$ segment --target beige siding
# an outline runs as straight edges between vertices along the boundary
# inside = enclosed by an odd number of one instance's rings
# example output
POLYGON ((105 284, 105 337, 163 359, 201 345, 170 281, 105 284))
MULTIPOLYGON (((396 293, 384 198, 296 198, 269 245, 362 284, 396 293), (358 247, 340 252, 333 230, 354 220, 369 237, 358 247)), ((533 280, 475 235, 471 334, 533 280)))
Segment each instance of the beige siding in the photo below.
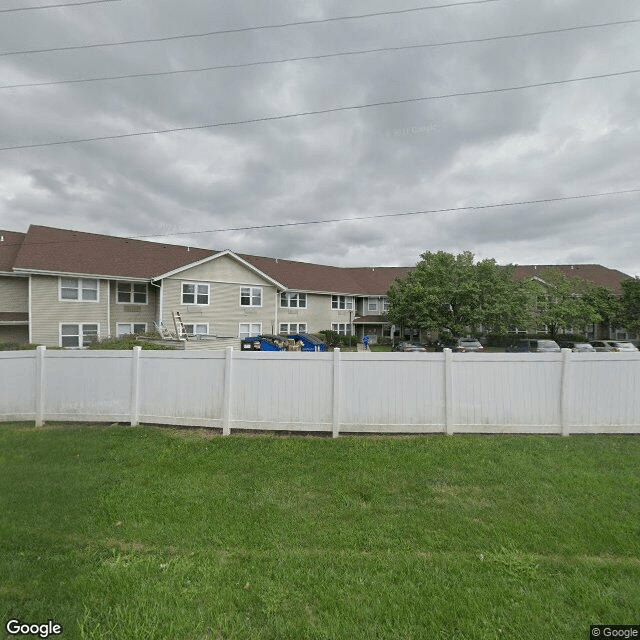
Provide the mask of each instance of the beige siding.
POLYGON ((59 278, 55 276, 32 276, 31 320, 32 324, 32 343, 48 346, 59 346, 60 323, 99 323, 99 335, 104 338, 107 334, 108 280, 99 280, 99 302, 83 302, 64 300, 59 300, 59 278))
POLYGON ((258 274, 229 256, 223 256, 218 258, 180 272, 173 277, 188 281, 230 283, 263 285, 268 282, 258 274))
POLYGON ((271 333, 278 329, 275 324, 276 304, 276 287, 248 268, 226 255, 220 258, 190 269, 163 280, 163 302, 162 317, 165 325, 169 330, 174 331, 172 311, 180 311, 184 324, 199 323, 208 323, 210 334, 228 337, 237 337, 240 323, 261 323, 263 333, 271 333), (205 306, 193 305, 183 305, 181 301, 182 282, 192 282, 209 284, 209 304, 205 306), (258 286, 262 288, 262 306, 253 308, 240 306, 240 286, 258 286))
POLYGON ((147 304, 127 303, 117 303, 117 281, 111 281, 110 286, 111 291, 110 295, 111 335, 116 336, 116 327, 117 323, 146 323, 148 331, 154 331, 154 323, 157 319, 157 309, 159 294, 159 288, 147 283, 147 304))
POLYGON ((278 323, 295 323, 306 322, 308 333, 315 333, 321 330, 330 329, 333 323, 342 323, 347 324, 352 321, 356 314, 355 310, 333 310, 331 307, 331 294, 317 294, 307 293, 307 309, 297 309, 281 308, 279 299, 278 302, 278 323))
POLYGON ((0 276, 0 312, 13 312, 28 313, 28 278, 22 277, 18 277, 0 276))

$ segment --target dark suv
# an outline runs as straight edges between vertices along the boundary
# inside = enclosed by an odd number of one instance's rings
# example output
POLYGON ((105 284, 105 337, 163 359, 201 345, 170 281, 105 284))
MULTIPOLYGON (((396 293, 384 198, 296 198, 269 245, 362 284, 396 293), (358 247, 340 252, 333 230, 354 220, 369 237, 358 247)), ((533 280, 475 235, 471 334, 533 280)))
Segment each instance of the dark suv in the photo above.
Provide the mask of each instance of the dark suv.
POLYGON ((554 340, 544 339, 520 339, 506 348, 506 352, 560 352, 561 350, 559 345, 554 340))

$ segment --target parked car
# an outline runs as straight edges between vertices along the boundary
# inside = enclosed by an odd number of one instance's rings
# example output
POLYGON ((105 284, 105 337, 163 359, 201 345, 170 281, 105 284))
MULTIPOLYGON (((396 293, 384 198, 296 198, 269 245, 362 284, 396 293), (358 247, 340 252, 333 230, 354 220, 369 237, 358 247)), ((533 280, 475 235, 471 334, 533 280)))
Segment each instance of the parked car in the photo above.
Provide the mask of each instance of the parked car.
POLYGON ((639 349, 629 342, 609 340, 600 340, 596 341, 592 341, 591 344, 597 352, 637 352, 639 349))
POLYGON ((437 352, 442 352, 445 348, 449 348, 453 351, 458 351, 458 339, 454 338, 441 338, 435 342, 434 349, 437 352))
POLYGON ((478 339, 474 338, 466 337, 468 338, 459 338, 456 345, 457 348, 455 350, 462 353, 467 352, 484 352, 484 347, 478 339))
POLYGON ((391 351, 396 352, 427 352, 427 349, 422 345, 417 344, 409 342, 400 342, 394 346, 391 351))
POLYGON ((558 345, 562 348, 568 348, 575 352, 594 352, 596 351, 592 344, 585 342, 565 341, 561 341, 558 345))
POLYGON ((520 339, 516 342, 506 347, 506 352, 559 352, 562 350, 556 341, 547 339, 520 339))

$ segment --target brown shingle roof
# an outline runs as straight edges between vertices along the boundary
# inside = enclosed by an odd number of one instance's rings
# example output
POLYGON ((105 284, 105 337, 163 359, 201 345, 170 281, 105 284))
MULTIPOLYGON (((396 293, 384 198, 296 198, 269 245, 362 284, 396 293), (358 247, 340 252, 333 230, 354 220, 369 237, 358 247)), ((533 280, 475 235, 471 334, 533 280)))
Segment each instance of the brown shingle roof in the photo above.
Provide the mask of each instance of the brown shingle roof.
POLYGON ((14 264, 16 257, 27 234, 24 233, 0 230, 0 235, 3 239, 0 243, 0 272, 10 272, 14 264))
POLYGON ((396 277, 403 276, 413 269, 412 267, 376 267, 348 268, 314 264, 241 254, 240 257, 279 282, 294 290, 331 292, 344 294, 367 295, 384 295, 392 282, 396 277))
POLYGON ((515 270, 514 277, 518 280, 528 277, 542 277, 542 273, 546 270, 552 269, 556 269, 562 272, 566 277, 578 277, 599 286, 604 286, 614 290, 615 293, 621 294, 622 290, 620 286, 620 282, 631 277, 623 272, 605 267, 595 264, 579 264, 575 265, 516 265, 515 270))
MULTIPOLYGON (((11 271, 12 267, 20 269, 58 273, 68 273, 130 278, 151 279, 217 254, 213 250, 160 243, 32 225, 27 234, 0 230, 5 242, 0 243, 0 271, 11 271)), ((415 267, 338 267, 241 254, 237 255, 273 279, 294 290, 326 292, 350 295, 385 295, 394 278, 406 276, 415 267)), ((568 276, 577 276, 599 285, 610 287, 617 293, 621 293, 620 282, 630 277, 622 272, 593 264, 580 265, 520 265, 515 267, 515 279, 535 276, 549 268, 558 268, 568 276)))
POLYGON ((30 227, 14 263, 15 268, 39 271, 62 273, 69 273, 150 279, 154 277, 213 255, 213 250, 188 248, 184 246, 158 243, 33 225, 30 227))

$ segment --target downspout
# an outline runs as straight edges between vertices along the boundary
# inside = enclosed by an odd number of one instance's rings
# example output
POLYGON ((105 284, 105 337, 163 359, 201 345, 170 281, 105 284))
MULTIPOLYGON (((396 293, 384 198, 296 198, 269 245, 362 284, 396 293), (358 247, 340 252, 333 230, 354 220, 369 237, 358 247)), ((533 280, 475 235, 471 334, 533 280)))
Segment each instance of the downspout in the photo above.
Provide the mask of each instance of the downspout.
POLYGON ((274 326, 272 332, 273 335, 278 335, 279 331, 278 332, 279 327, 278 322, 278 305, 280 294, 277 288, 275 290, 275 296, 274 319, 274 326))
POLYGON ((111 280, 107 280, 108 287, 107 298, 107 337, 111 339, 111 280))
POLYGON ((32 333, 33 335, 32 328, 32 277, 33 276, 29 275, 28 282, 28 341, 31 345, 32 341, 32 333))

